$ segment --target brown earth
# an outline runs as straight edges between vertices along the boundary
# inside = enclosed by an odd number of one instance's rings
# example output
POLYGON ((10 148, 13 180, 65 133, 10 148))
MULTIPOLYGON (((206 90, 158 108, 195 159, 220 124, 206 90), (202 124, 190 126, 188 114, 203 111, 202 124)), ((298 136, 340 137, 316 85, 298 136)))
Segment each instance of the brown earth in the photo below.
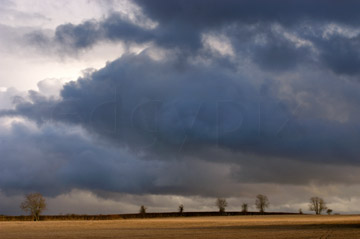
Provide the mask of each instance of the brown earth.
POLYGON ((224 216, 202 217, 172 218, 134 219, 110 220, 82 221, 42 221, 38 222, 26 221, 18 221, 0 222, 0 239, 21 239, 76 238, 76 239, 89 238, 99 239, 104 238, 152 238, 156 239, 169 238, 175 239, 192 238, 220 239, 231 238, 243 239, 268 238, 281 239, 285 238, 328 239, 354 239, 360 238, 360 216, 346 215, 318 216, 312 215, 268 215, 264 216, 224 216))

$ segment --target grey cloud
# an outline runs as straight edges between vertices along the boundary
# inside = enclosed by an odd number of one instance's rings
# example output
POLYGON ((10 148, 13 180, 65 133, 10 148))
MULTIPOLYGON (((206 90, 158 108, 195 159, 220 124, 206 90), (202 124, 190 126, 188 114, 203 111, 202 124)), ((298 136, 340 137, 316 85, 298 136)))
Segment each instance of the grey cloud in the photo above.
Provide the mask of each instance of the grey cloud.
POLYGON ((24 97, 27 95, 26 92, 21 92, 14 88, 5 88, 2 90, 0 90, 0 109, 4 110, 8 110, 13 108, 14 104, 14 101, 16 101, 16 99, 22 96, 24 97))
POLYGON ((146 1, 135 1, 142 9, 145 14, 159 24, 154 28, 150 29, 139 26, 125 19, 119 13, 113 13, 106 18, 99 20, 89 20, 77 25, 69 23, 57 27, 52 38, 39 31, 27 34, 27 40, 41 48, 58 48, 59 52, 73 54, 80 50, 84 50, 93 47, 98 41, 124 41, 130 43, 134 42, 138 43, 153 42, 166 49, 180 49, 182 60, 188 60, 189 56, 199 55, 202 47, 202 34, 210 32, 218 33, 225 31, 231 39, 237 54, 251 59, 263 69, 274 71, 285 71, 293 69, 299 65, 316 64, 322 62, 323 66, 339 74, 357 74, 358 59, 352 50, 357 46, 355 39, 326 39, 317 31, 322 31, 326 24, 335 23, 351 26, 357 26, 357 13, 353 11, 359 3, 353 1, 341 4, 335 1, 330 4, 325 1, 312 2, 308 1, 287 1, 280 0, 270 3, 266 1, 226 1, 225 3, 217 1, 168 2, 164 1, 155 1, 150 4, 146 1), (286 32, 300 36, 312 43, 321 56, 317 56, 309 46, 298 46, 280 33, 272 30, 274 23, 282 26, 286 32), (259 45, 256 40, 259 36, 265 38, 266 42, 259 45), (316 29, 307 29, 304 25, 314 25, 316 29), (246 32, 247 28, 252 30, 246 32))
POLYGON ((141 27, 122 19, 120 15, 114 13, 104 21, 100 22, 93 20, 89 20, 82 23, 83 24, 75 25, 70 23, 58 26, 55 31, 54 36, 50 37, 46 34, 40 31, 33 32, 26 35, 28 41, 41 47, 51 48, 59 46, 61 50, 65 50, 70 52, 73 50, 79 50, 92 47, 95 43, 101 40, 108 40, 112 41, 116 40, 133 41, 140 43, 150 41, 152 38, 151 33, 141 27))
POLYGON ((66 127, 59 125, 46 125, 39 129, 34 128, 22 123, 13 123, 10 132, 4 129, 1 138, 1 150, 2 154, 1 163, 1 188, 4 192, 14 194, 24 192, 39 191, 48 196, 52 196, 67 192, 74 188, 80 188, 94 190, 116 191, 132 193, 144 193, 151 189, 151 185, 157 175, 157 171, 161 164, 157 167, 155 162, 140 161, 130 155, 125 151, 99 144, 88 139, 89 135, 82 133, 80 128, 66 127))
POLYGON ((264 158, 246 158, 242 161, 241 166, 232 170, 233 179, 241 183, 264 183, 264 182, 277 184, 298 185, 310 185, 312 184, 321 186, 341 183, 345 183, 348 185, 355 185, 360 181, 357 175, 359 170, 359 166, 346 165, 339 165, 325 164, 322 162, 309 162, 290 160, 275 158, 271 160, 264 158))
MULTIPOLYGON (((28 34, 29 39, 42 47, 56 47, 69 52, 91 48, 100 41, 125 41, 129 43, 155 42, 155 46, 169 51, 163 58, 154 60, 148 50, 136 55, 126 54, 99 70, 86 73, 76 81, 65 84, 60 93, 60 98, 50 98, 39 92, 29 90, 28 95, 16 97, 14 106, 0 111, 1 117, 20 117, 37 124, 31 127, 16 123, 7 134, 4 128, 0 149, 2 162, 0 186, 7 194, 39 190, 52 197, 76 188, 92 191, 105 198, 114 193, 147 194, 199 195, 208 197, 225 196, 241 196, 250 193, 242 184, 306 185, 314 183, 320 185, 341 183, 358 184, 359 126, 358 93, 360 85, 349 78, 358 74, 358 37, 347 37, 334 34, 327 38, 321 34, 325 25, 334 22, 357 27, 357 2, 325 4, 325 1, 266 1, 194 1, 190 2, 182 1, 137 1, 146 15, 159 24, 154 29, 144 28, 125 20, 116 13, 100 21, 90 20, 78 25, 70 24, 59 25, 53 36, 48 36, 41 31, 28 34), (222 34, 229 39, 235 52, 233 57, 219 56, 203 48, 203 34, 222 34), (311 24, 310 28, 303 27, 305 23, 311 24), (18 153, 19 147, 24 154, 18 153)), ((5 99, 10 92, 0 94, 5 99)), ((39 86, 47 88, 43 81, 39 86)))
POLYGON ((34 191, 38 191, 50 197, 70 192, 73 188, 92 191, 105 198, 113 198, 110 193, 122 193, 142 195, 147 194, 166 194, 214 196, 218 194, 227 195, 233 195, 231 185, 235 186, 228 174, 229 166, 225 164, 207 162, 200 159, 192 160, 186 160, 182 162, 150 160, 144 160, 130 153, 124 149, 120 149, 98 140, 78 127, 71 127, 59 124, 47 124, 38 128, 26 123, 13 123, 10 128, 1 128, 0 149, 2 153, 0 175, 0 189, 9 196, 34 191))
MULTIPOLYGON (((340 2, 336 1, 295 1, 278 0, 270 2, 262 0, 252 1, 245 0, 241 1, 234 0, 223 2, 214 0, 208 1, 198 0, 189 2, 179 1, 172 2, 161 0, 151 1, 135 0, 142 8, 144 13, 159 23, 159 28, 170 29, 176 29, 176 34, 179 30, 184 33, 180 38, 189 45, 195 46, 194 41, 188 41, 188 38, 193 39, 198 35, 208 31, 216 30, 236 24, 241 30, 247 26, 268 25, 262 28, 256 28, 257 34, 263 34, 267 39, 268 43, 260 47, 254 46, 254 38, 250 39, 251 44, 247 44, 239 40, 234 47, 253 48, 251 53, 255 54, 253 61, 266 70, 288 70, 300 63, 316 64, 317 61, 323 62, 325 66, 336 73, 352 75, 358 73, 357 39, 336 38, 324 39, 319 33, 324 25, 336 23, 345 26, 359 27, 359 17, 355 9, 359 8, 359 3, 355 1, 340 2), (321 52, 320 58, 315 57, 308 47, 295 47, 295 44, 269 32, 273 23, 282 25, 288 32, 300 35, 307 35, 305 39, 315 43, 320 42, 320 44, 315 44, 321 52)), ((244 36, 240 36, 242 40, 249 33, 243 32, 244 36)), ((242 51, 238 52, 243 56, 242 51)), ((239 35, 234 37, 238 39, 239 35)))
POLYGON ((341 36, 336 36, 331 37, 328 41, 321 41, 318 45, 321 50, 321 58, 326 65, 336 73, 340 74, 351 75, 356 75, 359 73, 360 59, 359 55, 360 37, 359 35, 355 37, 349 38, 341 36))
MULTIPOLYGON (((267 80, 267 84, 273 84, 272 88, 262 91, 245 77, 228 69, 219 68, 215 65, 207 66, 198 65, 184 69, 177 69, 175 61, 155 62, 145 55, 133 56, 129 55, 108 64, 105 68, 65 85, 61 93, 61 101, 51 100, 32 92, 30 101, 19 102, 14 111, 3 112, 3 114, 24 116, 40 124, 48 121, 63 122, 80 125, 115 144, 124 147, 130 147, 134 152, 139 151, 149 158, 174 158, 192 155, 198 156, 209 148, 215 147, 252 154, 274 157, 282 157, 308 161, 358 164, 357 159, 358 151, 353 145, 358 139, 356 132, 360 129, 356 121, 357 116, 352 116, 345 125, 329 118, 320 118, 307 114, 302 115, 302 106, 293 99, 286 100, 278 98, 278 89, 273 80, 267 80)), ((310 96, 318 91, 307 91, 310 96)))
POLYGON ((215 0, 197 0, 189 2, 183 1, 170 2, 165 0, 158 0, 150 2, 143 0, 135 0, 143 9, 144 13, 156 20, 165 24, 177 21, 185 22, 205 27, 227 23, 238 20, 247 22, 266 21, 272 21, 281 22, 287 24, 293 24, 303 20, 335 21, 356 25, 359 17, 355 9, 359 7, 359 3, 355 0, 344 2, 320 0, 315 2, 310 0, 300 1, 293 0, 289 1, 285 0, 276 0, 271 2, 264 0, 240 0, 242 1, 233 0, 222 2, 215 0))
MULTIPOLYGON (((0 149, 2 153, 1 163, 0 186, 3 192, 9 195, 34 191, 39 191, 45 195, 51 197, 69 192, 74 189, 89 190, 104 198, 116 199, 118 194, 131 194, 142 195, 146 194, 215 197, 219 195, 230 197, 238 197, 256 193, 257 188, 241 190, 246 184, 256 183, 300 185, 311 183, 327 184, 332 182, 352 184, 357 183, 359 179, 356 173, 358 169, 345 166, 332 166, 320 167, 320 164, 311 162, 305 163, 283 159, 255 158, 245 154, 230 153, 225 151, 221 153, 222 157, 233 158, 233 164, 225 160, 214 162, 207 162, 205 153, 202 158, 191 158, 175 161, 144 160, 126 150, 109 145, 94 138, 80 128, 56 124, 46 124, 39 128, 30 125, 26 123, 13 123, 10 129, 1 128, 2 132, 0 149), (341 176, 344 172, 348 173, 346 177, 341 176)), ((209 155, 217 152, 213 150, 208 150, 209 155)))

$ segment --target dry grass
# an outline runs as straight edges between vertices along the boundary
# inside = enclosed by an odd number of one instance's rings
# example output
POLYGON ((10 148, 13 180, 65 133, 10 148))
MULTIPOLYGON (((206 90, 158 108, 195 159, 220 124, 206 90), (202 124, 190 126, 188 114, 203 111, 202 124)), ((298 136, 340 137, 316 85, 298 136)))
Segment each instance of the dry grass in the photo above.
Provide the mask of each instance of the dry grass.
POLYGON ((360 216, 332 216, 295 215, 291 216, 243 216, 221 217, 204 217, 182 218, 110 220, 108 221, 51 221, 31 222, 27 221, 21 222, 0 222, 0 239, 17 239, 68 238, 92 238, 96 239, 107 238, 154 238, 158 239, 165 238, 204 238, 208 239, 243 238, 251 239, 256 238, 272 238, 276 239, 289 238, 304 238, 325 239, 329 238, 334 239, 338 238, 344 239, 360 238, 360 216))

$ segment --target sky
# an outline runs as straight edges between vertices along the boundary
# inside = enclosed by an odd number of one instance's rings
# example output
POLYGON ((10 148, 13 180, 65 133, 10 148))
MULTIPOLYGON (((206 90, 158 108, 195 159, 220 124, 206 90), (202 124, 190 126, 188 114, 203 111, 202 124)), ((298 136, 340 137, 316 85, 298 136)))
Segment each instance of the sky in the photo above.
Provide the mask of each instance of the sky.
POLYGON ((360 18, 358 1, 311 0, 196 0, 192 1, 174 0, 102 0, 55 1, 45 0, 0 0, 0 214, 23 215, 19 206, 25 194, 38 191, 45 196, 48 204, 47 214, 78 214, 136 213, 143 204, 152 212, 175 211, 181 203, 187 211, 214 211, 216 197, 227 198, 229 210, 240 210, 242 203, 249 203, 249 210, 256 210, 254 204, 256 194, 266 194, 270 201, 269 211, 297 212, 300 208, 307 213, 310 196, 321 196, 335 213, 360 213, 360 133, 360 18))

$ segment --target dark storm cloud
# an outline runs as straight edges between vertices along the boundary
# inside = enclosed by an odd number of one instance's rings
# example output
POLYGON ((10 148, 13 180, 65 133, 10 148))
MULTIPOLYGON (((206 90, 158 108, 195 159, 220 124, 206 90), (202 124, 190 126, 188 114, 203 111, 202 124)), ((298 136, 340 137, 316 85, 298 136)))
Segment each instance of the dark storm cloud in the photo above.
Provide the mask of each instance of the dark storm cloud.
POLYGON ((340 74, 353 75, 360 73, 360 36, 358 35, 354 37, 349 38, 342 36, 336 36, 336 35, 327 41, 323 41, 320 43, 318 45, 321 50, 321 60, 331 69, 336 73, 340 74))
POLYGON ((211 0, 177 1, 155 0, 156 1, 135 0, 143 9, 146 15, 164 24, 176 22, 184 22, 205 28, 210 26, 214 26, 229 23, 237 20, 247 22, 270 21, 281 22, 285 24, 293 24, 303 20, 332 21, 336 21, 344 23, 357 25, 360 18, 356 10, 360 5, 358 1, 354 0, 343 2, 332 0, 324 0, 314 1, 308 0, 302 1, 290 0, 276 0, 272 1, 260 0, 233 0, 223 1, 211 0))
MULTIPOLYGON (((173 194, 186 196, 197 195, 215 197, 219 195, 228 196, 242 196, 256 193, 257 188, 241 190, 243 186, 238 183, 273 183, 302 185, 310 182, 324 184, 331 182, 352 184, 358 182, 358 167, 335 166, 276 159, 271 161, 267 158, 252 158, 245 155, 225 152, 220 153, 224 156, 236 161, 235 165, 227 162, 207 162, 206 158, 176 161, 143 160, 135 157, 124 149, 113 147, 96 139, 78 127, 60 124, 46 124, 39 128, 23 123, 13 123, 10 129, 1 128, 0 149, 2 153, 0 175, 0 185, 2 192, 8 195, 38 191, 49 197, 70 192, 73 188, 92 191, 103 198, 116 198, 116 193, 135 194, 139 195, 148 194, 173 194), (346 176, 341 175, 346 171, 346 176), (271 172, 267 169, 271 167, 271 172)), ((211 148, 207 154, 217 153, 211 148)))
MULTIPOLYGON (((50 100, 34 92, 30 93, 30 100, 18 100, 15 111, 2 111, 2 114, 24 116, 41 124, 48 121, 63 122, 80 125, 113 143, 122 147, 128 147, 135 152, 141 152, 144 157, 160 159, 173 159, 193 156, 201 158, 208 149, 215 147, 255 155, 271 157, 290 158, 305 161, 358 164, 357 156, 360 152, 354 145, 359 139, 358 133, 360 128, 356 121, 357 115, 350 117, 347 123, 340 123, 330 118, 320 118, 316 115, 302 114, 302 106, 295 102, 278 98, 278 86, 274 80, 269 79, 260 88, 239 72, 219 67, 215 64, 210 66, 198 65, 190 66, 185 69, 177 69, 176 60, 155 61, 144 54, 125 56, 109 64, 104 68, 65 85, 61 93, 62 99, 58 101, 50 100)), ((219 155, 207 156, 208 160, 226 160, 219 155)), ((313 92, 307 91, 310 97, 317 94, 317 90, 313 92)))
POLYGON ((239 183, 270 183, 303 185, 315 182, 324 183, 358 183, 357 173, 360 150, 357 146, 360 139, 358 84, 339 77, 358 74, 358 36, 351 37, 338 33, 323 37, 327 24, 334 23, 357 28, 359 19, 357 1, 236 1, 142 1, 137 1, 146 16, 159 24, 154 28, 145 28, 125 20, 117 12, 100 21, 90 20, 78 25, 69 23, 57 27, 53 36, 48 38, 42 31, 27 35, 32 42, 48 48, 59 48, 71 52, 90 48, 100 41, 124 41, 130 43, 154 42, 156 46, 169 51, 161 60, 154 60, 149 49, 138 55, 126 54, 97 71, 89 72, 77 80, 64 85, 60 99, 49 98, 31 90, 27 96, 14 98, 15 109, 0 111, 0 116, 22 117, 37 123, 38 131, 33 132, 20 125, 13 126, 11 134, 4 137, 0 150, 4 154, 0 188, 7 192, 41 190, 52 196, 76 188, 86 189, 103 193, 111 192, 195 195, 238 195, 234 190, 239 183), (223 35, 228 39, 234 52, 234 56, 219 56, 204 48, 204 34, 223 35), (80 133, 71 133, 78 127, 83 129, 87 138, 82 137, 80 133), (25 157, 15 152, 18 147, 22 148, 25 157), (38 176, 40 171, 46 171, 45 175, 38 176))
MULTIPOLYGON (((311 37, 306 28, 320 25, 337 23, 343 26, 358 27, 360 18, 356 10, 360 5, 359 1, 348 1, 344 2, 333 0, 329 1, 325 0, 315 1, 307 0, 303 1, 289 0, 280 0, 270 1, 258 0, 254 1, 250 0, 231 0, 223 2, 215 0, 176 1, 156 0, 151 2, 144 0, 135 0, 142 8, 144 13, 152 19, 159 22, 159 28, 170 29, 180 32, 182 36, 175 35, 187 41, 190 35, 190 39, 197 39, 197 46, 201 45, 199 34, 233 24, 237 24, 240 29, 247 25, 262 24, 269 24, 263 29, 258 29, 258 33, 265 35, 268 42, 263 46, 258 47, 251 45, 254 62, 267 70, 285 70, 293 68, 297 63, 307 61, 311 64, 317 61, 323 62, 326 67, 339 74, 353 75, 358 73, 359 66, 358 41, 359 36, 348 38, 341 36, 336 36, 325 39, 318 33, 324 29, 314 27, 311 37), (280 36, 268 31, 272 22, 283 26, 290 32, 295 32, 316 44, 320 52, 320 59, 313 58, 311 51, 308 47, 295 47, 293 43, 286 41, 280 36)), ((248 48, 249 44, 238 41, 236 47, 248 48)))
MULTIPOLYGON (((315 60, 313 58, 312 49, 308 46, 301 46, 297 47, 294 42, 292 42, 279 33, 273 30, 268 30, 264 32, 266 36, 266 44, 257 45, 252 44, 248 44, 250 47, 250 56, 255 63, 259 65, 263 69, 269 71, 283 71, 295 69, 298 64, 311 63, 315 60)), ((240 42, 236 42, 238 46, 242 47, 240 42)), ((239 52, 243 51, 241 48, 239 52)))
POLYGON ((0 149, 2 153, 1 162, 1 189, 7 193, 12 193, 40 191, 48 196, 52 196, 67 192, 74 188, 80 188, 92 190, 117 191, 132 193, 143 193, 155 187, 153 182, 162 164, 154 162, 139 161, 124 151, 98 143, 93 142, 86 133, 82 133, 82 129, 61 125, 44 125, 40 130, 23 123, 14 123, 10 131, 2 129, 0 149))
POLYGON ((356 54, 351 50, 356 48, 357 40, 343 37, 325 39, 320 33, 329 24, 334 23, 354 27, 358 26, 359 18, 355 9, 359 8, 359 3, 355 1, 340 2, 336 1, 287 1, 283 0, 271 1, 228 1, 222 2, 214 0, 208 1, 140 1, 135 1, 142 9, 145 15, 158 24, 155 28, 144 28, 123 18, 119 13, 113 13, 100 21, 89 20, 77 25, 69 23, 57 27, 53 37, 49 37, 40 31, 27 34, 27 39, 34 44, 44 48, 59 48, 59 52, 73 54, 77 51, 90 48, 100 41, 124 41, 130 43, 154 42, 159 46, 170 49, 179 49, 183 59, 200 54, 199 50, 203 45, 203 35, 211 31, 215 34, 224 32, 230 37, 237 55, 247 56, 265 70, 278 71, 291 70, 299 64, 322 62, 322 66, 331 69, 334 73, 352 75, 358 73, 357 69, 359 60, 356 54), (272 27, 275 23, 283 27, 286 32, 293 33, 314 44, 320 53, 319 57, 315 55, 312 48, 308 46, 297 46, 296 43, 284 37, 283 33, 274 31, 272 27), (256 42, 259 37, 266 39, 261 45, 256 42), (250 27, 251 31, 243 30, 250 27), (308 26, 316 26, 314 29, 308 26))
POLYGON ((41 46, 52 47, 56 44, 58 44, 66 49, 84 49, 92 46, 99 41, 105 39, 113 41, 113 40, 134 41, 139 43, 151 40, 153 37, 150 32, 138 26, 123 20, 119 14, 113 14, 105 20, 101 22, 98 22, 94 20, 89 20, 79 25, 75 25, 70 23, 58 26, 55 31, 55 34, 53 38, 49 38, 40 31, 27 34, 27 37, 29 41, 41 46))

